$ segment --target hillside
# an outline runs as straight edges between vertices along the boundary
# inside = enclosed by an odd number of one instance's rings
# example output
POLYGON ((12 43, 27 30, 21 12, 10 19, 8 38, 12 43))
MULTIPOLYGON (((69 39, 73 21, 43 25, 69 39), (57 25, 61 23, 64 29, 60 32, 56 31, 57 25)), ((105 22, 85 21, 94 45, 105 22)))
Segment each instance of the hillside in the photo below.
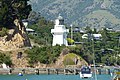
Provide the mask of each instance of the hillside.
MULTIPOLYGON (((29 39, 26 33, 26 31, 23 25, 22 28, 23 26, 22 30, 19 30, 18 26, 16 26, 15 29, 8 29, 7 34, 7 35, 0 37, 0 50, 5 51, 10 51, 19 49, 25 47, 31 47, 31 44, 29 39)), ((3 31, 4 30, 0 31, 2 34, 3 31)))
MULTIPOLYGON (((57 58, 55 62, 56 63, 46 64, 40 62, 36 63, 33 63, 31 67, 31 63, 30 65, 29 63, 30 57, 29 59, 27 52, 26 54, 26 49, 24 48, 25 49, 20 49, 12 51, 8 52, 10 51, 2 51, 2 53, 0 53, 0 58, 1 56, 1 54, 4 53, 8 56, 10 56, 10 59, 12 63, 12 65, 9 65, 13 68, 25 68, 29 67, 38 68, 59 68, 70 67, 68 68, 75 67, 81 67, 83 65, 88 65, 88 63, 80 56, 73 53, 65 54, 64 55, 62 54, 59 56, 57 58), (17 54, 22 53, 21 56, 17 54)), ((0 59, 1 61, 1 57, 0 59)), ((1 67, 1 63, 0 65, 1 67)))
POLYGON ((114 15, 109 12, 105 10, 98 10, 94 11, 91 13, 85 16, 82 21, 84 22, 82 23, 84 23, 91 26, 92 27, 98 28, 103 27, 114 28, 118 29, 116 28, 119 28, 120 22, 119 24, 120 20, 120 19, 116 18, 114 15))
MULTIPOLYGON (((88 16, 92 15, 93 18, 98 18, 99 15, 104 15, 106 19, 105 18, 102 22, 98 22, 98 24, 95 23, 94 26, 92 23, 90 26, 92 27, 96 26, 94 27, 109 27, 107 26, 106 25, 106 23, 110 27, 114 27, 116 29, 120 28, 118 22, 120 18, 119 14, 120 14, 119 10, 120 8, 119 4, 120 4, 119 0, 45 0, 47 1, 41 0, 31 0, 30 3, 33 7, 32 7, 34 11, 42 13, 40 14, 50 20, 52 19, 53 21, 60 13, 65 19, 65 21, 69 26, 71 23, 76 25, 76 26, 78 25, 80 27, 89 26, 89 21, 90 22, 91 20, 88 18, 85 17, 88 16), (84 20, 85 18, 87 22, 82 21, 84 20), (97 14, 98 16, 95 15, 97 14), (111 25, 108 24, 110 23, 111 25), (114 22, 115 21, 117 22, 114 22), (98 25, 99 24, 101 25, 98 25)), ((99 19, 101 19, 100 17, 99 19)))

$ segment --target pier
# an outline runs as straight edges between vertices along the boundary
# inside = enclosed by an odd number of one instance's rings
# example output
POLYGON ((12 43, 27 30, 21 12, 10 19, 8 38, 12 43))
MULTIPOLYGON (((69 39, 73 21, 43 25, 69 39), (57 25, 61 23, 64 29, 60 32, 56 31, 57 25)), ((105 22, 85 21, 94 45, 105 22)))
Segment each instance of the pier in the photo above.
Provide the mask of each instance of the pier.
MULTIPOLYGON (((49 74, 47 75, 54 74, 58 74, 56 75, 60 74, 71 75, 75 75, 79 74, 80 70, 80 68, 12 68, 6 69, 0 68, 0 74, 16 74, 20 73, 25 74, 37 74, 35 75, 44 74, 49 74)), ((113 73, 114 75, 115 71, 116 71, 120 70, 120 69, 115 69, 101 68, 96 68, 96 73, 101 75, 102 74, 109 74, 113 73)), ((92 72, 94 72, 94 69, 92 69, 92 72)))
POLYGON ((66 74, 64 75, 73 74, 78 74, 80 72, 80 68, 74 68, 76 69, 70 68, 23 68, 25 69, 21 68, 12 68, 6 69, 0 68, 0 74, 16 74, 20 73, 25 74, 37 74, 35 75, 44 74, 49 74, 47 75, 54 74, 66 74))

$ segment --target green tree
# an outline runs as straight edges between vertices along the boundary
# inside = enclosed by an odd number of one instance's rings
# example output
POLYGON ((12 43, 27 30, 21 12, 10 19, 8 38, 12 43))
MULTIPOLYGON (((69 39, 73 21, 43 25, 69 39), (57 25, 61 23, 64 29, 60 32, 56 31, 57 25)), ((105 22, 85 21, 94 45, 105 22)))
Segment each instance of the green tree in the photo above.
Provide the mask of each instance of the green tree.
POLYGON ((37 34, 37 36, 33 35, 32 37, 31 35, 29 36, 33 38, 35 42, 41 45, 50 45, 52 42, 52 38, 51 29, 53 28, 54 24, 52 21, 44 20, 46 19, 42 17, 37 21, 39 22, 32 25, 29 25, 29 27, 35 30, 37 34))
POLYGON ((30 57, 29 63, 33 65, 34 64, 39 62, 42 63, 47 64, 54 63, 57 59, 61 52, 64 46, 60 47, 62 46, 57 45, 55 46, 48 46, 38 47, 34 47, 31 49, 26 51, 26 54, 27 52, 29 59, 30 57))
POLYGON ((7 35, 8 31, 6 28, 2 28, 2 30, 0 32, 0 37, 2 37, 6 35, 7 35))
POLYGON ((107 32, 106 28, 104 28, 100 31, 99 32, 102 36, 102 40, 103 44, 102 45, 104 46, 100 46, 104 49, 106 49, 107 44, 107 40, 108 42, 110 37, 108 31, 107 32))
POLYGON ((31 6, 26 3, 30 0, 0 0, 1 4, 0 13, 0 27, 8 27, 6 28, 10 27, 10 29, 12 25, 15 25, 13 23, 14 19, 18 18, 19 20, 26 19, 28 16, 31 10, 31 6))
POLYGON ((0 53, 0 64, 5 63, 7 65, 11 66, 12 64, 12 60, 9 58, 11 57, 3 53, 0 53))

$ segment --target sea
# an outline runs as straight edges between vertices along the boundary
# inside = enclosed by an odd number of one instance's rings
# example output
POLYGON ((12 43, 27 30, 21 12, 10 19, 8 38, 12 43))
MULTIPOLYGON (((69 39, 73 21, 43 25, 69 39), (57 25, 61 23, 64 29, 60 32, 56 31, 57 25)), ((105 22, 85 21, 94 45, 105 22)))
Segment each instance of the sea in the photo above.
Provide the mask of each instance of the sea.
MULTIPOLYGON (((28 74, 22 76, 16 75, 0 75, 0 80, 95 80, 94 76, 91 78, 86 79, 82 79, 78 76, 80 75, 70 75, 58 74, 60 75, 54 74, 48 75, 46 74, 37 75, 33 74, 26 75, 28 74)), ((101 75, 97 75, 97 80, 112 80, 112 79, 111 75, 103 74, 101 75)))

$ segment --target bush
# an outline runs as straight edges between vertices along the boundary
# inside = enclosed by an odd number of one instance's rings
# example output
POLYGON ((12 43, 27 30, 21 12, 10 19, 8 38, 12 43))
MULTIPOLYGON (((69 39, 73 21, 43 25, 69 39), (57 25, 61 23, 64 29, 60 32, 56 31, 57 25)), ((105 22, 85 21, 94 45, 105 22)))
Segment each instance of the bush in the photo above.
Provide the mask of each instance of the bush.
POLYGON ((67 38, 68 44, 71 45, 69 44, 73 45, 75 41, 73 39, 69 38, 67 38))
POLYGON ((7 35, 8 31, 7 29, 3 27, 2 30, 1 32, 0 30, 0 37, 5 37, 3 36, 7 35))
POLYGON ((61 47, 57 45, 58 46, 52 46, 54 47, 50 46, 38 47, 34 47, 31 49, 26 51, 26 54, 27 52, 29 59, 30 57, 29 63, 32 64, 39 62, 42 63, 47 64, 54 63, 59 55, 60 55, 61 51, 63 48, 64 47, 61 47))
POLYGON ((75 65, 75 58, 78 57, 76 54, 70 53, 66 55, 65 54, 64 61, 63 62, 65 66, 68 65, 75 65))
POLYGON ((11 61, 10 56, 3 54, 5 53, 0 53, 0 62, 1 64, 4 63, 7 65, 11 66, 12 64, 12 59, 11 61))

